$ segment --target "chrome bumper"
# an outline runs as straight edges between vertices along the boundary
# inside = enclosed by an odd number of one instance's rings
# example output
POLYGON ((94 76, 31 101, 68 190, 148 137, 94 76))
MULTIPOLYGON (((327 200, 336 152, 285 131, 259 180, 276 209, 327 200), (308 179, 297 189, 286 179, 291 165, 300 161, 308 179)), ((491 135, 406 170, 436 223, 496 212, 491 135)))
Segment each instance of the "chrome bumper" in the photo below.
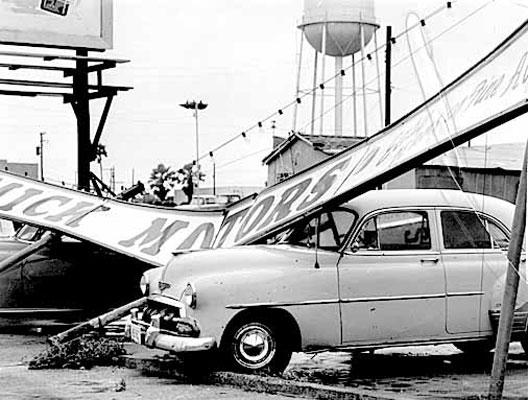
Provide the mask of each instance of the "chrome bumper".
POLYGON ((216 341, 214 337, 200 337, 196 338, 183 336, 179 336, 152 326, 146 327, 144 323, 130 318, 125 327, 125 336, 134 342, 148 347, 175 352, 188 352, 213 350, 216 346, 216 341))

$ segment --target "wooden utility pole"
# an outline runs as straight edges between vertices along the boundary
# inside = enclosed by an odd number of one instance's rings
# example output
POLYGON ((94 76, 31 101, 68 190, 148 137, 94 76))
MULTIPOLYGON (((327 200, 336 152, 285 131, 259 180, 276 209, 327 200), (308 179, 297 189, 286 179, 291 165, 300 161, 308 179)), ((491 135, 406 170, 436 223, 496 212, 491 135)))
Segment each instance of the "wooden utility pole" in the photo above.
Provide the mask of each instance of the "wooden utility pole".
POLYGON ((512 328, 512 324, 517 296, 519 281, 519 263, 522 250, 522 245, 525 231, 526 217, 526 194, 528 143, 525 152, 524 159, 516 201, 516 206, 513 221, 512 232, 507 255, 508 263, 505 286, 500 316, 494 357, 489 389, 488 400, 498 400, 502 399, 507 360, 512 328))
POLYGON ((392 47, 392 27, 387 25, 386 38, 386 43, 385 74, 385 126, 390 125, 391 121, 391 69, 392 47))

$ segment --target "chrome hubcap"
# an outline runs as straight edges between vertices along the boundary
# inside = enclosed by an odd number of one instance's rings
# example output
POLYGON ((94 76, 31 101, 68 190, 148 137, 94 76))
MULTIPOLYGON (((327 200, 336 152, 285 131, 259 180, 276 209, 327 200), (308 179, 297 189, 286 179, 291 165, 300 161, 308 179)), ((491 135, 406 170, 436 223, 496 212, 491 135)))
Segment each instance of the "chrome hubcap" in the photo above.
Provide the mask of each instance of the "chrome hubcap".
POLYGON ((235 341, 236 345, 235 354, 238 362, 245 367, 256 369, 266 365, 273 357, 275 353, 275 343, 270 333, 265 327, 258 325, 249 325, 240 329, 235 336, 235 341))

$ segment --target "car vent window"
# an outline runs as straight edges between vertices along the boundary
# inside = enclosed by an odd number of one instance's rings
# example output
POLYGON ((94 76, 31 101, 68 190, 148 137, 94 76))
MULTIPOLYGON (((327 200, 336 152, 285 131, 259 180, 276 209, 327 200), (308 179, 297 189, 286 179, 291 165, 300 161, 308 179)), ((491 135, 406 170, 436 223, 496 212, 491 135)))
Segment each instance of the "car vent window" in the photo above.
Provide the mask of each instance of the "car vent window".
POLYGON ((464 211, 441 211, 441 218, 444 246, 447 249, 464 249, 473 248, 486 249, 491 248, 491 242, 489 233, 486 229, 485 222, 481 217, 474 212, 464 211))
POLYGON ((368 250, 379 250, 378 235, 376 227, 376 217, 373 217, 366 221, 366 222, 361 229, 357 238, 355 244, 359 249, 368 250))
POLYGON ((488 230, 493 240, 493 248, 499 248, 502 250, 508 250, 509 243, 510 239, 506 232, 502 229, 494 222, 488 219, 486 219, 488 226, 488 230))

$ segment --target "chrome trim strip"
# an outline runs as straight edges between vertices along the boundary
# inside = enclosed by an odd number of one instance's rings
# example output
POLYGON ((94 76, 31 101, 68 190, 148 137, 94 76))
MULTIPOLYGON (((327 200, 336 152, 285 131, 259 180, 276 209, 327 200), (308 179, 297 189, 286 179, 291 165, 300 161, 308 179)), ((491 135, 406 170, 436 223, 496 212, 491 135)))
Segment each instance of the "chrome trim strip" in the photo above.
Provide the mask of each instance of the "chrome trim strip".
POLYGON ((447 297, 456 297, 475 296, 483 296, 485 293, 481 291, 470 291, 468 292, 449 292, 447 293, 447 297))
POLYGON ((378 301, 385 302, 383 301, 404 300, 412 300, 427 299, 444 298, 446 297, 445 293, 440 293, 438 294, 429 294, 417 295, 395 296, 390 296, 370 297, 358 298, 342 299, 341 302, 344 303, 358 303, 374 301, 378 301))
POLYGON ((479 291, 477 292, 457 292, 445 294, 445 293, 430 294, 416 295, 396 296, 365 297, 359 298, 345 298, 340 301, 337 299, 304 301, 294 302, 273 302, 263 303, 235 304, 226 305, 226 308, 231 309, 238 309, 256 307, 274 307, 297 306, 310 305, 331 304, 340 303, 344 304, 353 303, 376 302, 380 302, 402 300, 439 299, 437 298, 472 296, 483 296, 485 292, 479 291))
POLYGON ((295 306, 310 305, 331 304, 335 304, 339 303, 339 299, 329 299, 327 300, 316 300, 293 302, 275 302, 261 303, 239 304, 231 304, 226 306, 226 308, 231 309, 238 309, 256 307, 274 307, 295 306))

